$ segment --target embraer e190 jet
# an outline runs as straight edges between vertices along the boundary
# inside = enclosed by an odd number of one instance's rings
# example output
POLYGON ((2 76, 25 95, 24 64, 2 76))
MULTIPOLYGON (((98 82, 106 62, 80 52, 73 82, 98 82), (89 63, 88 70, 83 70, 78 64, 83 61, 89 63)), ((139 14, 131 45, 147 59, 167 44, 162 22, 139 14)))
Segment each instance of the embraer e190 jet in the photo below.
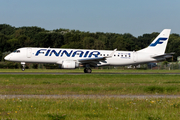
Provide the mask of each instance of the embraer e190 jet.
POLYGON ((22 64, 22 69, 24 72, 25 68, 25 64, 28 63, 47 63, 58 64, 63 68, 68 69, 72 69, 81 66, 85 67, 84 68, 84 73, 90 73, 93 71, 89 68, 91 67, 106 66, 117 66, 134 65, 152 62, 165 60, 167 58, 172 57, 172 53, 166 54, 165 55, 165 50, 167 45, 171 29, 164 29, 153 41, 148 47, 137 51, 117 51, 117 49, 113 50, 99 50, 77 49, 70 49, 48 48, 42 48, 28 47, 20 48, 11 53, 4 58, 4 59, 8 61, 19 62, 22 64))

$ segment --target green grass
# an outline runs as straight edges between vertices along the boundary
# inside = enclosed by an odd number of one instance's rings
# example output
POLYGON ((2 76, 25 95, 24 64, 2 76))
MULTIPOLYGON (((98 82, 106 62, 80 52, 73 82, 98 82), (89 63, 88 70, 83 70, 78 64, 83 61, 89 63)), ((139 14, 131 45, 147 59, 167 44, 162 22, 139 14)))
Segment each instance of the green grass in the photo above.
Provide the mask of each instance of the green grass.
POLYGON ((16 119, 21 120, 39 120, 43 119, 50 120, 178 120, 180 116, 179 114, 180 102, 180 98, 172 99, 130 99, 108 98, 104 98, 98 99, 94 98, 90 99, 82 99, 78 98, 74 99, 70 98, 64 99, 34 99, 22 99, 18 98, 16 99, 0 99, 0 118, 4 120, 12 120, 16 119))
MULTIPOLYGON (((180 98, 171 98, 173 99, 165 98, 148 98, 144 99, 132 98, 114 98, 110 97, 92 98, 74 98, 64 98, 60 99, 50 98, 24 98, 4 99, 0 99, 0 119, 5 120, 42 120, 40 119, 49 120, 116 120, 178 120, 180 117, 179 111, 180 107, 180 98)), ((146 95, 160 94, 169 95, 180 95, 180 75, 165 75, 161 74, 157 75, 150 75, 146 74, 142 75, 116 74, 90 74, 68 75, 47 75, 0 75, 0 95, 17 95, 21 94, 26 95, 90 95, 146 95)), ((55 69, 50 71, 56 71, 55 69)))
MULTIPOLYGON (((180 71, 180 70, 151 70, 135 69, 92 69, 92 73, 179 73, 180 71)), ((65 72, 83 73, 83 69, 85 68, 79 68, 75 69, 27 69, 24 71, 23 71, 20 69, 0 69, 0 72, 26 72, 24 73, 29 72, 52 72, 67 73, 65 72)))
POLYGON ((108 74, 81 74, 79 75, 0 75, 0 94, 33 94, 37 95, 44 94, 70 95, 75 94, 89 95, 93 94, 98 95, 123 95, 156 94, 170 94, 179 95, 180 93, 180 75, 130 75, 108 74))

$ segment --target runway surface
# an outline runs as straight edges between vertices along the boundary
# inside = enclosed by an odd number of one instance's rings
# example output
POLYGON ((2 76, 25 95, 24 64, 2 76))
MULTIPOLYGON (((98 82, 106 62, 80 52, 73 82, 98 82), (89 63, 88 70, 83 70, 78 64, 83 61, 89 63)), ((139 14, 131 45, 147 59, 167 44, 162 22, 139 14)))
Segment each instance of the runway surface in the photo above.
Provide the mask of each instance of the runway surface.
POLYGON ((69 98, 82 99, 87 99, 100 98, 98 99, 103 98, 131 98, 129 99, 136 98, 142 99, 151 98, 172 98, 170 99, 176 98, 180 98, 180 95, 0 95, 0 99, 5 99, 20 98, 43 98, 58 99, 62 99, 66 98, 65 99, 69 98))
POLYGON ((61 72, 63 73, 57 72, 0 72, 0 75, 4 74, 8 75, 6 74, 11 75, 26 75, 24 74, 31 75, 39 75, 44 74, 59 75, 65 74, 70 75, 74 75, 89 74, 138 74, 136 75, 140 74, 138 75, 145 74, 160 74, 175 75, 180 75, 180 73, 114 73, 100 72, 89 73, 85 73, 81 72, 83 73, 79 72, 67 72, 69 73, 65 72, 61 72))

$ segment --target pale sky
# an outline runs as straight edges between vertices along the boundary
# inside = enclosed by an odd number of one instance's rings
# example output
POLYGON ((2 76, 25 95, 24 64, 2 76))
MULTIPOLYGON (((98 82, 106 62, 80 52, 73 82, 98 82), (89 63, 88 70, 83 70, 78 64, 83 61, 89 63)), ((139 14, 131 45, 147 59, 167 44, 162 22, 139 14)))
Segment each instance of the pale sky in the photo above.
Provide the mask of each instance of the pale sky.
POLYGON ((180 19, 180 0, 118 0, 0 0, 0 24, 8 24, 12 26, 18 27, 27 26, 36 26, 50 30, 62 28, 73 30, 73 29, 88 32, 106 32, 123 34, 126 33, 130 33, 136 37, 142 35, 146 33, 159 32, 166 28, 168 29, 172 29, 172 33, 180 34, 180 25, 179 27, 180 19))

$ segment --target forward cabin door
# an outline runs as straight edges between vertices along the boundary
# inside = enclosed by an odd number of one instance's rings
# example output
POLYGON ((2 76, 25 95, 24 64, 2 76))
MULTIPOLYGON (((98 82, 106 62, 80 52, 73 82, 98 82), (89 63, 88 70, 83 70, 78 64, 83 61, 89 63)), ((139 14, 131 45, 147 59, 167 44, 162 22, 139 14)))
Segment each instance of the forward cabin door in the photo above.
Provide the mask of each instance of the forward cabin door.
POLYGON ((31 58, 32 54, 32 48, 27 48, 27 58, 31 58))
POLYGON ((133 58, 134 62, 137 62, 138 58, 138 56, 137 52, 134 51, 133 54, 133 58))

